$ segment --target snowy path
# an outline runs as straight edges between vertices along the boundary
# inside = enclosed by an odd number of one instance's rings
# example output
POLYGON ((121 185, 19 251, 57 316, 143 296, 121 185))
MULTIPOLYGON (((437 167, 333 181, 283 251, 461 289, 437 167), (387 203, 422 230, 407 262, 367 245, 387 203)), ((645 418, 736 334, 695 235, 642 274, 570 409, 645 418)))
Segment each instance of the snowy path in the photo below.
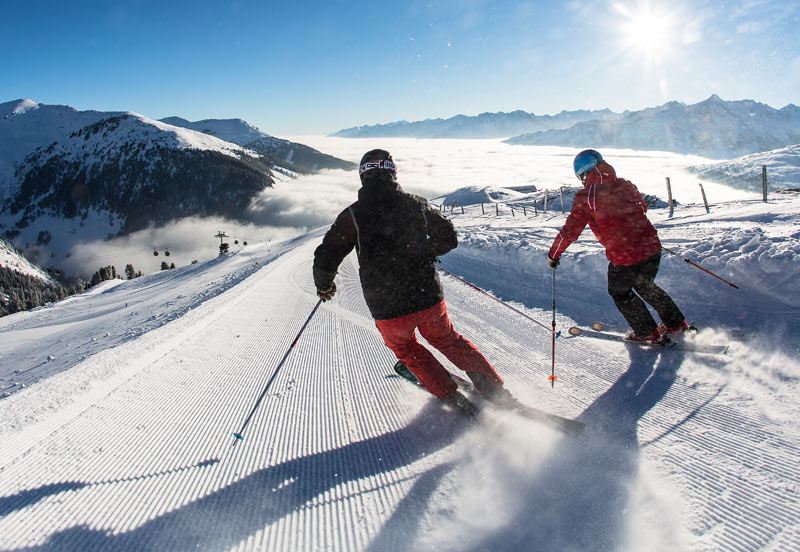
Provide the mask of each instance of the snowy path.
MULTIPOLYGON (((800 548, 800 432, 785 409, 766 415, 758 402, 717 374, 734 371, 738 361, 758 358, 748 343, 735 343, 726 358, 645 349, 578 338, 559 338, 556 389, 550 389, 550 333, 453 279, 444 277, 449 312, 457 327, 487 355, 521 401, 585 421, 588 430, 577 440, 505 413, 487 412, 485 422, 475 427, 453 416, 418 390, 391 376, 392 356, 385 348, 363 303, 353 256, 341 267, 335 301, 322 306, 291 353, 245 433, 245 440, 232 449, 233 437, 316 302, 310 277, 311 256, 320 236, 316 232, 254 269, 243 270, 235 258, 218 264, 221 274, 238 274, 217 293, 170 311, 163 302, 131 326, 120 325, 115 345, 0 401, 0 548, 7 550, 413 550, 796 550, 800 548), (145 325, 155 311, 169 323, 145 325)), ((170 293, 193 298, 201 287, 185 288, 175 279, 170 293)), ((4 330, 6 336, 33 327, 39 314, 4 330)), ((493 266, 474 266, 460 274, 472 280, 493 266)), ((527 314, 549 325, 549 311, 530 308, 527 314)), ((76 324, 85 342, 99 330, 76 324)), ((547 305, 548 287, 542 285, 539 305, 547 305)), ((524 274, 506 273, 508 279, 523 281, 524 274)), ((561 328, 574 321, 559 314, 561 328)))

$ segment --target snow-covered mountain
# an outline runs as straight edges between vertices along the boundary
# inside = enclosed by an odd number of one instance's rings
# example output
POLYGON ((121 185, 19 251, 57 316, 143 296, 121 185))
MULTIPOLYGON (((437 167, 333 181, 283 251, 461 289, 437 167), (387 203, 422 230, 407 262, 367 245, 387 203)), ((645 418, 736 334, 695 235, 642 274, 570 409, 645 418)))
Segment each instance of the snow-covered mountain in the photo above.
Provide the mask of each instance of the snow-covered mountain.
POLYGON ((0 104, 0 164, 18 163, 39 147, 47 146, 84 127, 105 118, 123 115, 119 112, 79 111, 69 106, 42 104, 29 99, 21 99, 0 104))
POLYGON ((793 145, 786 148, 748 155, 731 160, 717 163, 698 165, 689 169, 701 177, 728 184, 735 187, 752 191, 761 191, 763 187, 762 166, 767 166, 767 182, 769 191, 800 186, 800 145, 793 145))
POLYGON ((670 102, 661 106, 628 113, 617 119, 580 122, 564 130, 550 130, 517 136, 507 140, 512 144, 535 145, 553 145, 596 148, 607 147, 647 150, 656 150, 698 155, 713 158, 727 158, 776 149, 800 143, 800 107, 790 104, 779 110, 751 100, 725 101, 715 94, 704 101, 690 105, 677 102, 670 102))
POLYGON ((39 267, 30 262, 6 240, 0 239, 0 268, 18 272, 27 276, 38 279, 49 284, 54 285, 58 283, 46 272, 39 267))
POLYGON ((31 263, 9 243, 0 238, 0 316, 33 308, 62 299, 67 294, 62 286, 48 274, 35 265, 31 263))
POLYGON ((307 146, 271 137, 242 120, 188 122, 177 118, 168 119, 176 124, 154 120, 132 112, 79 111, 67 106, 40 104, 31 100, 17 100, 0 104, 0 234, 39 259, 63 259, 69 248, 82 241, 100 240, 192 216, 242 219, 254 197, 273 186, 276 172, 287 182, 299 174, 329 168, 354 169, 355 164, 327 155, 307 146), (71 233, 74 239, 61 239, 71 233))
POLYGON ((251 124, 241 119, 209 119, 192 122, 176 116, 160 119, 160 121, 167 124, 192 130, 216 137, 224 141, 233 143, 243 146, 263 138, 270 138, 270 136, 251 124))
POLYGON ((570 127, 579 122, 591 120, 613 120, 621 116, 608 109, 593 111, 582 110, 574 111, 563 111, 556 115, 537 115, 519 110, 510 112, 483 113, 477 116, 458 115, 447 119, 429 119, 413 122, 403 121, 367 126, 360 126, 339 130, 330 136, 353 138, 393 137, 434 138, 501 138, 550 129, 562 129, 570 127))
POLYGON ((219 214, 234 217, 243 212, 254 195, 273 184, 269 166, 261 163, 256 154, 209 135, 168 125, 131 112, 101 119, 70 133, 48 146, 38 148, 16 164, 14 178, 6 181, 6 196, 0 216, 6 236, 13 237, 43 216, 65 219, 86 218, 95 212, 112 221, 113 231, 129 232, 154 224, 160 224, 186 216, 219 214))
POLYGON ((332 169, 355 170, 357 164, 322 153, 315 149, 305 145, 274 137, 267 134, 242 119, 230 119, 224 120, 212 119, 190 122, 179 117, 171 117, 160 120, 164 123, 193 130, 217 137, 222 140, 242 146, 249 150, 253 151, 272 162, 276 166, 296 172, 315 172, 325 169, 332 169))

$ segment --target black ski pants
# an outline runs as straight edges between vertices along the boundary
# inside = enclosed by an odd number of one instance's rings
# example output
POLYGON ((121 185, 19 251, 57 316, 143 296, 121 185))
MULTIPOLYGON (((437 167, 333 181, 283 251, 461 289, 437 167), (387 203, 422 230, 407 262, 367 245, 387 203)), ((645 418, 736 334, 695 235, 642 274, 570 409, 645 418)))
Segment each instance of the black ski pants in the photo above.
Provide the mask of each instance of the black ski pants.
POLYGON ((645 337, 651 334, 658 326, 648 309, 645 301, 655 309, 664 325, 669 328, 679 325, 685 319, 683 314, 668 294, 654 282, 660 264, 661 252, 638 264, 627 266, 620 266, 609 263, 608 272, 608 291, 620 311, 637 336, 645 337))

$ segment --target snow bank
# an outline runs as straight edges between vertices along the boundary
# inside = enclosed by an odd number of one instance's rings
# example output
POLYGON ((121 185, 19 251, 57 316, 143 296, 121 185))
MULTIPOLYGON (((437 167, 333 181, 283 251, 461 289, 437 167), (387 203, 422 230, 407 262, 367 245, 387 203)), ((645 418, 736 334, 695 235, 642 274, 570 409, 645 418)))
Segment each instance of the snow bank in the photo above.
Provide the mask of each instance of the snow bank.
POLYGON ((738 188, 756 191, 761 191, 763 187, 762 176, 762 166, 767 166, 767 181, 769 190, 773 191, 787 187, 800 187, 800 145, 794 145, 785 148, 744 156, 733 160, 710 164, 706 164, 695 166, 691 170, 700 176, 722 182, 738 188))

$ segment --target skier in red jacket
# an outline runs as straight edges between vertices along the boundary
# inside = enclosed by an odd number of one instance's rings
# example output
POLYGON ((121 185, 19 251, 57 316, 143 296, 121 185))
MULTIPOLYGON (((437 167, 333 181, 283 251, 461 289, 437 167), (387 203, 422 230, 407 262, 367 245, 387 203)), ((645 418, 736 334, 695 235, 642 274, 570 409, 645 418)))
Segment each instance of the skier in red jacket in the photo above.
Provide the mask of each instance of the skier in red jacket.
POLYGON ((436 271, 436 258, 457 247, 457 235, 451 222, 423 198, 403 191, 397 181, 395 165, 388 151, 377 149, 366 153, 361 160, 359 172, 362 184, 357 201, 341 212, 314 253, 313 275, 318 295, 325 301, 331 300, 337 290, 334 281, 340 263, 355 248, 358 256, 360 277, 364 298, 387 347, 394 353, 432 394, 471 415, 476 412, 475 407, 457 389, 457 385, 434 355, 416 339, 415 330, 455 365, 466 372, 480 395, 500 402, 510 396, 503 386, 503 380, 477 348, 454 329, 447 314, 442 287, 436 271))
POLYGON ((576 156, 573 163, 575 175, 584 183, 584 188, 576 194, 569 217, 553 243, 548 255, 548 264, 553 270, 558 266, 560 257, 570 244, 577 239, 587 224, 605 249, 608 260, 608 291, 617 307, 633 330, 628 338, 635 341, 660 342, 664 336, 684 332, 689 326, 680 310, 668 294, 654 282, 660 264, 661 244, 655 228, 646 217, 647 205, 634 184, 617 176, 612 166, 605 162, 596 150, 583 150, 576 156), (656 310, 663 324, 660 328, 646 307, 645 300, 656 310))

